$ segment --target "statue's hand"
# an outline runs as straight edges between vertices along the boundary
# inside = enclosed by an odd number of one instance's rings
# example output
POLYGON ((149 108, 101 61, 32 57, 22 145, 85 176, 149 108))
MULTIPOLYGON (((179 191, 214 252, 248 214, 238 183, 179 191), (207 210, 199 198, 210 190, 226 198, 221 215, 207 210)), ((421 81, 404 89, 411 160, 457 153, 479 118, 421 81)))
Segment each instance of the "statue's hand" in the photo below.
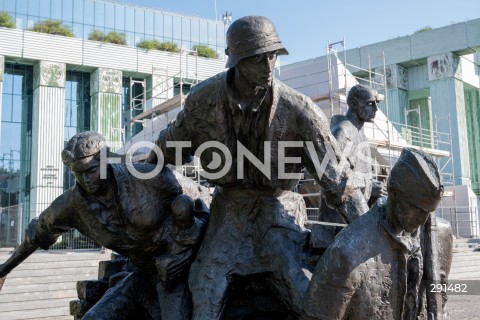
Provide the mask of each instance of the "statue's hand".
POLYGON ((387 192, 386 185, 382 182, 377 180, 373 180, 372 183, 372 188, 371 197, 376 198, 385 197, 389 194, 387 192))

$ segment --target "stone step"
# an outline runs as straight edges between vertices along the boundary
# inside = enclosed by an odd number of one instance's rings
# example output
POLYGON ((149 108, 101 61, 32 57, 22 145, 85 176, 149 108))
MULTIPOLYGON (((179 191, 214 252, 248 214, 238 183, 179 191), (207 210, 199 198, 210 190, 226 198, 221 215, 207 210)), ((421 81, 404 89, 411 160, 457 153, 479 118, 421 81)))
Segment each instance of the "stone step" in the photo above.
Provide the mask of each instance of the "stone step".
POLYGON ((84 274, 86 273, 90 274, 92 268, 98 268, 98 263, 97 266, 92 266, 88 268, 82 267, 70 266, 72 267, 57 268, 41 269, 41 268, 34 270, 15 270, 8 275, 9 278, 23 278, 32 277, 30 278, 37 277, 47 277, 53 274, 58 276, 63 275, 67 276, 68 275, 84 274))
POLYGON ((37 301, 22 301, 2 304, 0 311, 0 319, 5 319, 1 316, 6 312, 9 312, 19 310, 40 310, 44 308, 48 305, 48 308, 63 308, 69 305, 71 298, 66 298, 64 299, 52 299, 48 301, 41 300, 37 301))
POLYGON ((47 270, 67 268, 71 268, 74 267, 79 268, 94 267, 92 268, 98 267, 98 262, 95 260, 64 260, 66 261, 44 262, 28 263, 22 264, 14 269, 17 271, 28 271, 47 270))
POLYGON ((56 299, 72 298, 76 297, 77 293, 76 288, 68 288, 70 289, 51 291, 47 291, 33 292, 6 294, 0 293, 0 304, 8 303, 12 302, 29 301, 49 300, 56 299))
POLYGON ((58 275, 54 272, 51 273, 55 275, 43 276, 35 276, 15 277, 14 274, 15 271, 8 275, 4 285, 4 290, 6 285, 10 286, 30 284, 42 284, 59 283, 67 281, 70 282, 74 282, 88 279, 93 280, 98 278, 98 267, 93 269, 87 270, 84 272, 80 272, 80 270, 74 274, 58 275))
POLYGON ((73 316, 69 315, 69 310, 68 306, 65 308, 60 308, 56 307, 31 310, 21 310, 4 312, 0 313, 0 318, 3 320, 31 320, 36 319, 40 320, 41 319, 49 320, 58 319, 56 320, 63 319, 67 319, 72 320, 73 316))
POLYGON ((26 283, 19 285, 8 285, 3 288, 0 294, 7 294, 28 293, 50 291, 67 290, 75 287, 77 282, 78 281, 73 281, 69 278, 62 282, 52 283, 46 283, 36 284, 26 283))
POLYGON ((480 272, 476 271, 478 272, 455 273, 449 275, 449 280, 473 280, 480 281, 480 272))
MULTIPOLYGON (((88 260, 99 259, 99 257, 106 257, 103 259, 108 260, 110 255, 100 253, 100 251, 74 252, 61 252, 51 251, 37 250, 34 254, 30 255, 26 260, 21 263, 24 264, 43 262, 69 261, 79 261, 88 260)), ((0 252, 0 262, 4 262, 11 256, 11 252, 0 252)))
MULTIPOLYGON (((73 318, 69 313, 69 304, 71 300, 77 299, 76 282, 83 280, 93 280, 98 278, 99 261, 110 259, 110 254, 102 254, 98 251, 92 252, 69 253, 39 250, 28 258, 8 275, 0 295, 0 319, 49 320, 72 320, 73 318)), ((12 255, 8 252, 0 251, 0 263, 6 260, 12 255)))

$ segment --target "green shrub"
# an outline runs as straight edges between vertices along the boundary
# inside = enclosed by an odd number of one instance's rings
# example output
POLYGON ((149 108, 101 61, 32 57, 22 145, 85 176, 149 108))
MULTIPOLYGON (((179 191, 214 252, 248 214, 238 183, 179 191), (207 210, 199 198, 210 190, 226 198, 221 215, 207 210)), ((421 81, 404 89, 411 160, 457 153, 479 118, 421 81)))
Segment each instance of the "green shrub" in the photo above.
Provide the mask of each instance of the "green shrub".
POLYGON ((148 50, 158 50, 171 52, 176 53, 180 51, 177 44, 173 42, 161 42, 155 39, 153 40, 144 40, 138 43, 137 42, 137 47, 148 50))
POLYGON ((88 40, 98 41, 100 42, 117 44, 122 45, 127 45, 126 41, 125 36, 124 34, 112 31, 105 35, 102 31, 96 30, 91 31, 88 36, 88 40))
POLYGON ((125 36, 124 34, 113 31, 107 34, 104 39, 104 42, 109 43, 117 44, 121 45, 125 45, 127 44, 126 41, 125 36))
POLYGON ((70 37, 75 37, 75 36, 68 26, 64 25, 63 25, 61 21, 56 21, 47 19, 47 20, 37 22, 30 30, 32 31, 50 34, 59 35, 70 37))
POLYGON ((137 42, 137 47, 148 50, 160 50, 161 42, 155 39, 156 40, 144 40, 138 43, 137 42))
POLYGON ((176 53, 180 51, 178 47, 177 43, 171 42, 165 42, 161 43, 159 50, 165 51, 172 52, 176 53))
POLYGON ((16 26, 12 18, 7 11, 0 11, 0 27, 11 28, 15 28, 16 26))
POLYGON ((427 25, 427 26, 424 27, 414 32, 415 34, 418 33, 424 32, 432 30, 432 27, 431 27, 427 25))
POLYGON ((105 36, 103 32, 98 30, 94 30, 88 34, 88 40, 98 41, 103 42, 105 40, 105 36))
POLYGON ((216 58, 218 57, 216 51, 211 48, 207 46, 203 45, 194 45, 192 50, 196 50, 198 55, 198 56, 203 57, 212 58, 216 58))

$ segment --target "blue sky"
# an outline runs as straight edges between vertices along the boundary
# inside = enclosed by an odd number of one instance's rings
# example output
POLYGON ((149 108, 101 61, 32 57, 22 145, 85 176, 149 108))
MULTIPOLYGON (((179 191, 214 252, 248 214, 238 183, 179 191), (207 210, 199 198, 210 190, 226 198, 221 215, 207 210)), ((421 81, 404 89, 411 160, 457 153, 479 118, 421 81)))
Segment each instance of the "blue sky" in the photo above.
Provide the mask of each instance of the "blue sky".
POLYGON ((290 52, 290 56, 283 56, 281 62, 285 64, 304 60, 324 55, 326 51, 327 42, 335 42, 345 38, 345 44, 348 49, 411 34, 417 30, 427 25, 435 28, 474 19, 480 18, 480 0, 458 0, 454 1, 436 0, 405 0, 401 1, 381 0, 345 1, 298 0, 158 0, 117 0, 117 1, 158 8, 214 19, 216 14, 219 20, 226 11, 231 12, 234 19, 247 15, 263 15, 273 20, 285 46, 290 52))

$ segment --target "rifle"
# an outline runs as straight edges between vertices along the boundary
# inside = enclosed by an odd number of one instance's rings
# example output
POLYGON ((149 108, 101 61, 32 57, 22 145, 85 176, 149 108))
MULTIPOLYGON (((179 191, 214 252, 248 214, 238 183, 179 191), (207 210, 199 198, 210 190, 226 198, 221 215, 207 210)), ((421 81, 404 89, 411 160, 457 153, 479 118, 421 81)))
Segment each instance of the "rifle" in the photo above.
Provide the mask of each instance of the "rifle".
POLYGON ((438 229, 434 212, 431 212, 430 215, 425 224, 425 262, 424 260, 425 270, 424 277, 426 281, 427 306, 428 320, 439 320, 443 318, 442 295, 435 290, 430 290, 430 284, 439 283, 440 279, 440 270, 438 256, 438 252, 436 246, 438 229))

